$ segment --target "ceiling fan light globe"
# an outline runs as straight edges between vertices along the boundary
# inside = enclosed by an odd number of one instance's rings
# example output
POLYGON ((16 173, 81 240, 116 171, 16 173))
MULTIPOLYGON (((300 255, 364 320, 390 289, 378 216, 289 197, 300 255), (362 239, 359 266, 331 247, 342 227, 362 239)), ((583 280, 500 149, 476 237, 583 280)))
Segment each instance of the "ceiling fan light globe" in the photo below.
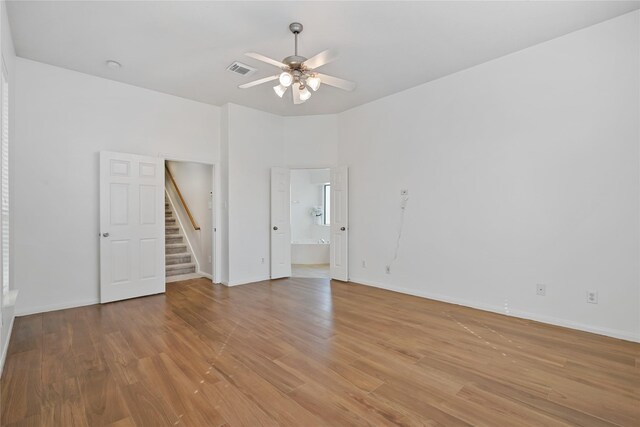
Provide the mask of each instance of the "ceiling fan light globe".
POLYGON ((306 81, 308 87, 309 86, 313 91, 317 91, 320 86, 321 82, 320 78, 316 76, 311 76, 313 77, 309 77, 306 81))
POLYGON ((282 98, 287 89, 288 88, 284 86, 280 84, 281 85, 274 86, 273 89, 276 94, 281 98, 282 98))
POLYGON ((305 87, 301 90, 300 91, 300 98, 303 102, 304 101, 308 100, 311 96, 311 92, 305 87))
POLYGON ((290 86, 293 82, 293 76, 288 72, 284 72, 280 74, 279 80, 280 84, 285 87, 285 88, 290 86))

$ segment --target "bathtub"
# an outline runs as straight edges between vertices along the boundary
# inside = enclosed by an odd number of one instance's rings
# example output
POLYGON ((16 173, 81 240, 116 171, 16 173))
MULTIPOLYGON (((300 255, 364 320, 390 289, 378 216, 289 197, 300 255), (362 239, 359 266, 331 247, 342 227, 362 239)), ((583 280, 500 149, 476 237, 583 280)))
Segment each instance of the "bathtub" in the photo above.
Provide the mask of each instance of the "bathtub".
POLYGON ((329 254, 330 246, 328 241, 308 239, 310 240, 296 241, 292 242, 291 247, 291 254, 292 264, 328 264, 330 255, 329 254))

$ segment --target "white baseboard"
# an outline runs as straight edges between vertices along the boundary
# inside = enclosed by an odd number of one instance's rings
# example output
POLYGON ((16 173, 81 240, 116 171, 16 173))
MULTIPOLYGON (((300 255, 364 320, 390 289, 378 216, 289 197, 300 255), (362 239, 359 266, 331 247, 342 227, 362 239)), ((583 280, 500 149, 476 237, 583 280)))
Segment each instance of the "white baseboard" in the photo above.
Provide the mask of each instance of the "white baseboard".
POLYGON ((75 308, 84 306, 97 304, 100 302, 99 299, 91 299, 89 300, 83 300, 72 302, 61 303, 55 304, 24 308, 16 309, 15 316, 24 316, 28 315, 60 310, 65 309, 75 308))
POLYGON ((0 378, 2 375, 6 358, 8 350, 10 344, 10 340, 12 333, 14 322, 16 316, 15 315, 11 317, 11 321, 7 332, 8 332, 7 340, 0 356, 0 378))
POLYGON ((197 274, 198 274, 203 277, 207 278, 213 281, 213 276, 210 274, 200 271, 199 270, 197 274))
POLYGON ((165 284, 182 281, 196 279, 202 278, 202 274, 198 273, 191 273, 179 275, 165 277, 165 284))
POLYGON ((366 279, 350 278, 352 283, 364 285, 415 296, 429 299, 463 306, 505 315, 573 329, 597 334, 633 342, 640 342, 640 337, 626 331, 597 327, 555 317, 528 312, 526 311, 510 309, 508 313, 505 312, 503 307, 490 305, 452 297, 396 286, 392 286, 378 282, 372 281, 366 279))

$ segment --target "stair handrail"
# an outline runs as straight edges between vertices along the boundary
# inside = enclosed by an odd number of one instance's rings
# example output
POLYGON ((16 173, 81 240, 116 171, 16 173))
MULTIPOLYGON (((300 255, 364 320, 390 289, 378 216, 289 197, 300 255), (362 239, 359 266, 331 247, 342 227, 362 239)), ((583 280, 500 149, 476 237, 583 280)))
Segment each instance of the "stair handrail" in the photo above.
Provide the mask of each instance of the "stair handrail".
POLYGON ((165 162, 165 169, 167 174, 171 181, 186 212, 194 229, 196 230, 200 230, 200 228, 197 224, 180 190, 167 164, 165 162))

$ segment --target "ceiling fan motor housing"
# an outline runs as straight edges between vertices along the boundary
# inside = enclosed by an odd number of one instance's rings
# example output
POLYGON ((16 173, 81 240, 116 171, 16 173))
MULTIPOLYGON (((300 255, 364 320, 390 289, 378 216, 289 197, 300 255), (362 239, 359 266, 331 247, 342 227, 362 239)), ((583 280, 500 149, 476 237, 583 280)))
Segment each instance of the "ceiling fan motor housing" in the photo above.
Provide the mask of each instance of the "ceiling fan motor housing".
POLYGON ((287 66, 293 70, 298 70, 302 68, 302 64, 308 59, 304 57, 296 55, 292 55, 283 59, 282 62, 287 65, 287 66))

